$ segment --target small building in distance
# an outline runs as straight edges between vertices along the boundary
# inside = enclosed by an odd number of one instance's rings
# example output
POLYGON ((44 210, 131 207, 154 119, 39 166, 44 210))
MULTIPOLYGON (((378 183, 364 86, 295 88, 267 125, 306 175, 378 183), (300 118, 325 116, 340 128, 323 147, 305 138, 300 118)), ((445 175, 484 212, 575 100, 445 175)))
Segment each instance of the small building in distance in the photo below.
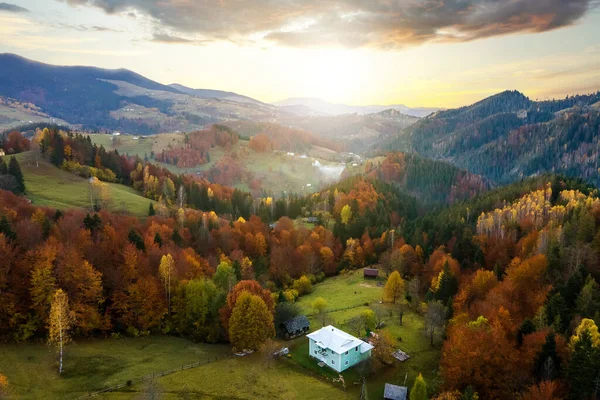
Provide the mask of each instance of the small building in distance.
POLYGON ((310 325, 308 318, 304 315, 300 315, 291 319, 280 324, 281 329, 285 338, 287 339, 291 339, 306 333, 309 331, 310 325))
POLYGON ((341 372, 371 357, 371 351, 374 346, 355 337, 341 330, 329 325, 307 335, 309 339, 309 355, 314 358, 325 364, 336 371, 341 372))
POLYGON ((408 391, 407 387, 394 385, 386 383, 384 390, 384 400, 406 400, 407 398, 408 391))
POLYGON ((5 156, 5 152, 4 149, 0 148, 0 157, 5 156))
POLYGON ((378 278, 379 270, 376 268, 364 268, 363 273, 363 277, 366 278, 370 278, 374 279, 378 278))

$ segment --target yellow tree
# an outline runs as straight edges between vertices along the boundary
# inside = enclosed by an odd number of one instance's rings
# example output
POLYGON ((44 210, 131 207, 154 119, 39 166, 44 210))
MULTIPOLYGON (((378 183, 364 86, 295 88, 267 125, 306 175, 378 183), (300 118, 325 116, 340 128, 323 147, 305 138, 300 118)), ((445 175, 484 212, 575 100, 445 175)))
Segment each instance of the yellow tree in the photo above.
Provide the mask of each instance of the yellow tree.
POLYGON ((171 255, 167 254, 166 256, 162 256, 159 268, 159 273, 162 281, 165 287, 165 294, 167 299, 168 305, 168 312, 170 315, 170 309, 171 287, 171 276, 174 271, 174 261, 171 255))
POLYGON ((394 303, 394 305, 398 299, 399 301, 404 293, 405 287, 405 283, 398 271, 394 271, 389 277, 385 285, 384 290, 384 301, 394 303))
POLYGON ((238 298, 232 312, 229 322, 229 338, 234 349, 241 350, 258 350, 267 340, 275 335, 273 315, 269 310, 264 300, 260 297, 244 291, 238 298))
POLYGON ((70 341, 69 332, 73 322, 72 314, 69 309, 68 296, 61 288, 55 291, 52 299, 49 322, 49 343, 58 347, 59 349, 59 374, 62 374, 63 368, 63 351, 64 345, 70 341))
POLYGON ((311 306, 315 312, 319 317, 322 323, 322 326, 326 325, 325 324, 326 308, 327 310, 328 305, 327 301, 322 297, 318 297, 312 302, 311 306))
POLYGON ((340 214, 342 223, 347 225, 350 221, 351 220, 353 215, 351 207, 348 205, 346 205, 342 207, 340 214))

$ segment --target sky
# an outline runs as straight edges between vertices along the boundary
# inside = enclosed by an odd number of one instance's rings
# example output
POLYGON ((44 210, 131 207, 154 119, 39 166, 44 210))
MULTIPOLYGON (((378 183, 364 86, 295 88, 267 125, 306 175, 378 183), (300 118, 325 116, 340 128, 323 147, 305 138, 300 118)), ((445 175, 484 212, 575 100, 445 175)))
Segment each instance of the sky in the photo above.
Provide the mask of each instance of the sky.
POLYGON ((291 97, 317 97, 328 101, 355 105, 390 104, 449 108, 469 104, 503 90, 518 90, 535 100, 600 91, 600 0, 197 0, 8 0, 0 2, 0 50, 50 64, 95 66, 105 68, 127 68, 164 84, 179 83, 190 87, 234 91, 269 103, 291 97))

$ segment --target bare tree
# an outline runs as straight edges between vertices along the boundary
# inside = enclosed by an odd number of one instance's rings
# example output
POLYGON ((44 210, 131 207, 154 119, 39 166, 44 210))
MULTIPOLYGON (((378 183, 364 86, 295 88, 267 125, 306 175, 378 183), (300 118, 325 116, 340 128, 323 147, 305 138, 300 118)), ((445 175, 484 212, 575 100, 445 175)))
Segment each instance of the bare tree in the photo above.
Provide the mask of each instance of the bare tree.
POLYGON ((426 326, 426 331, 430 339, 430 344, 433 348, 434 342, 434 338, 436 331, 440 330, 444 327, 445 323, 446 309, 441 301, 430 301, 427 305, 427 310, 425 318, 426 326))
POLYGON ((359 315, 352 318, 346 322, 346 325, 351 331, 356 333, 356 336, 360 336, 362 329, 364 325, 364 321, 362 317, 359 315))

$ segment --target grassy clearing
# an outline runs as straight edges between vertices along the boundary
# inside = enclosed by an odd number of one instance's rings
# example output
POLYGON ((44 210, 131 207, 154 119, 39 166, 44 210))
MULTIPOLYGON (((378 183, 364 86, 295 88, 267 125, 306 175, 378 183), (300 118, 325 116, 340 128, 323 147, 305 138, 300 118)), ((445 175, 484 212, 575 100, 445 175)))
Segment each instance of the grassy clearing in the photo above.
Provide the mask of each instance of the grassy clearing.
POLYGON ((75 398, 90 391, 94 391, 152 373, 174 368, 197 361, 229 354, 229 346, 219 345, 197 344, 186 340, 167 336, 151 336, 153 337, 94 340, 83 340, 67 345, 65 355, 65 371, 62 377, 58 376, 55 350, 44 344, 0 344, 0 371, 7 376, 10 386, 17 396, 23 399, 75 398))
MULTIPOLYGON (((90 203, 89 196, 89 185, 88 180, 60 169, 46 161, 34 151, 30 151, 16 155, 23 171, 28 198, 36 205, 61 209, 72 208, 89 208, 90 203)), ((108 183, 108 192, 110 200, 108 209, 112 211, 127 212, 139 216, 147 215, 150 200, 140 195, 132 188, 120 184, 108 183)))
POLYGON ((330 310, 344 308, 354 306, 361 306, 366 304, 380 301, 382 298, 383 288, 376 284, 381 281, 371 280, 364 280, 362 269, 353 271, 330 278, 326 279, 321 283, 314 286, 312 293, 299 298, 298 303, 305 313, 312 313, 311 304, 318 297, 322 297, 326 299, 330 310))
MULTIPOLYGON (((157 380, 160 391, 164 394, 164 398, 182 398, 186 396, 203 399, 322 399, 354 399, 353 394, 342 391, 340 386, 332 384, 316 378, 310 374, 283 360, 275 362, 269 367, 264 363, 260 353, 240 358, 232 358, 205 365, 197 368, 175 373, 157 380)), ((135 392, 144 391, 144 385, 140 385, 130 389, 135 392)), ((125 394, 114 393, 106 398, 128 398, 120 396, 125 394)))
MULTIPOLYGON (((385 382, 403 386, 406 378, 406 385, 410 387, 419 373, 423 373, 430 389, 434 389, 439 381, 438 375, 439 345, 432 348, 424 332, 424 320, 422 316, 411 312, 404 315, 403 325, 399 325, 399 314, 392 304, 382 304, 389 312, 384 321, 387 326, 381 330, 388 332, 394 341, 395 347, 408 353, 412 358, 402 363, 396 361, 393 367, 386 368, 372 375, 367 381, 370 398, 382 398, 385 382)), ((328 301, 329 309, 338 309, 356 305, 358 307, 327 313, 326 322, 355 335, 346 325, 346 322, 379 302, 382 297, 383 288, 377 285, 378 281, 364 280, 362 269, 328 279, 314 286, 313 293, 299 298, 298 303, 305 313, 312 313, 311 304, 316 297, 323 297, 328 301)), ((330 380, 337 377, 338 373, 326 367, 321 368, 308 353, 308 341, 304 336, 291 342, 291 360, 299 368, 310 371, 330 380)), ((349 391, 358 397, 360 386, 352 383, 360 381, 360 376, 356 368, 352 368, 342 373, 349 391)), ((311 330, 318 330, 323 325, 316 316, 310 316, 311 330)))

